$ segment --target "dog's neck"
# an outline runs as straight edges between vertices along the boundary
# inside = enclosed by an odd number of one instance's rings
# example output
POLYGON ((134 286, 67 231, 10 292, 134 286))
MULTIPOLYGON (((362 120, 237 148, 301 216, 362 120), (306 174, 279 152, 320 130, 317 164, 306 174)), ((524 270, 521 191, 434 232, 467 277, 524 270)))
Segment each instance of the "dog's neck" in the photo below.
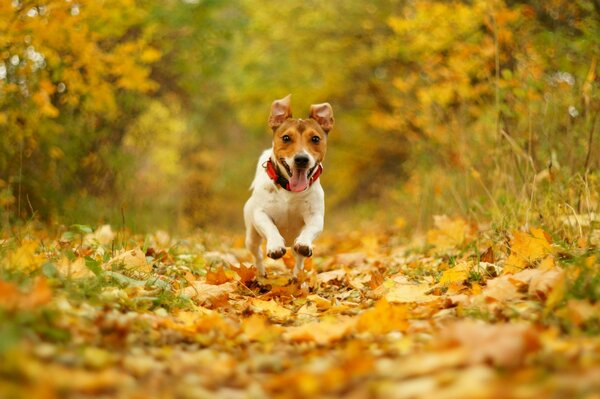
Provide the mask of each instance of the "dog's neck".
MULTIPOLYGON (((279 164, 272 157, 267 160, 263 166, 265 168, 266 172, 270 179, 274 181, 274 183, 287 191, 292 191, 290 188, 289 181, 281 172, 279 164)), ((322 173, 323 169, 320 163, 317 163, 309 172, 309 183, 307 189, 311 187, 313 183, 317 180, 322 173)))

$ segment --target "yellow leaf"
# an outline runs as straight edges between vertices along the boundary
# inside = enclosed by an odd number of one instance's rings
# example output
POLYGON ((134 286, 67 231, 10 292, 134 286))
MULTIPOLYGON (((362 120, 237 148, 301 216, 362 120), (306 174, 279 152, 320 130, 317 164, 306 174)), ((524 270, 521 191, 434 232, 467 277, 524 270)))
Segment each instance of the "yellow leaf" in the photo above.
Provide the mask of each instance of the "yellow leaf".
POLYGON ((7 259, 8 267, 13 269, 22 271, 27 273, 35 270, 40 266, 41 266, 45 259, 42 255, 36 253, 38 246, 37 242, 28 240, 24 240, 21 245, 15 251, 8 254, 7 259))
POLYGON ((440 284, 445 285, 449 285, 453 283, 462 283, 468 279, 470 268, 468 264, 463 262, 459 264, 454 267, 444 271, 440 279, 440 284))
POLYGON ((152 271, 152 267, 147 261, 145 255, 140 248, 134 248, 136 249, 123 251, 123 252, 112 259, 104 265, 104 269, 115 268, 122 268, 127 271, 148 273, 152 271))
POLYGON ((320 345, 326 345, 339 340, 347 334, 356 323, 356 319, 350 318, 344 319, 335 319, 318 322, 309 323, 298 327, 288 327, 284 335, 284 339, 295 342, 313 341, 320 345))
POLYGON ((280 305, 272 299, 268 301, 263 300, 255 298, 253 298, 250 303, 251 303, 251 308, 254 312, 264 314, 268 316, 272 320, 279 323, 282 323, 290 319, 292 311, 280 305))
POLYGON ((385 295, 386 300, 392 303, 421 303, 434 301, 440 299, 436 296, 426 294, 430 289, 429 285, 425 284, 397 284, 389 290, 385 295))
POLYGON ((366 311, 359 316, 356 328, 360 332, 370 332, 374 334, 385 334, 392 331, 405 331, 409 327, 408 318, 408 309, 407 305, 394 305, 389 303, 385 298, 376 303, 375 307, 366 311))
POLYGON ((531 228, 530 233, 515 231, 511 242, 511 253, 505 264, 503 272, 504 274, 517 272, 529 266, 531 263, 539 260, 554 252, 550 242, 549 236, 542 229, 531 228))
POLYGON ((246 337, 251 341, 257 341, 262 342, 273 341, 280 332, 280 328, 269 325, 267 318, 261 315, 255 314, 247 318, 242 321, 242 329, 246 337))

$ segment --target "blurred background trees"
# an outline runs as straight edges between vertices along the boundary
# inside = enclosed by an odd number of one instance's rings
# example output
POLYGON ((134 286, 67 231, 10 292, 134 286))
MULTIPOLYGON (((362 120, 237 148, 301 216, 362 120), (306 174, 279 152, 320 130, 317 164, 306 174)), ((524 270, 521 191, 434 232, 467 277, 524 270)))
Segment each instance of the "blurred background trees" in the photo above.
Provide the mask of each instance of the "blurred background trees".
POLYGON ((238 227, 259 151, 271 144, 266 122, 271 101, 292 92, 294 116, 305 116, 311 103, 330 101, 336 117, 322 181, 326 188, 329 214, 405 224, 413 228, 426 228, 435 213, 459 214, 473 220, 491 220, 500 224, 573 212, 582 213, 597 210, 600 159, 598 59, 600 55, 600 4, 599 0, 503 1, 311 1, 259 2, 252 0, 169 0, 39 1, 15 0, 0 3, 0 210, 5 226, 32 217, 51 223, 120 223, 123 217, 131 228, 191 228, 208 225, 238 227))

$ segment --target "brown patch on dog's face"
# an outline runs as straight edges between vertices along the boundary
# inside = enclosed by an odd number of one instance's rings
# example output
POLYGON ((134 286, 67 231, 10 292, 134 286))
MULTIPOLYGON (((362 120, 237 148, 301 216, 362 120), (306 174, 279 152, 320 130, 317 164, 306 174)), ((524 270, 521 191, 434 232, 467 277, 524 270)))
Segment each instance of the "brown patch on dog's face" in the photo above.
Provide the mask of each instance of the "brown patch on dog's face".
POLYGON ((312 119, 288 119, 275 130, 273 138, 273 148, 275 156, 278 160, 288 160, 293 159, 296 154, 300 154, 304 151, 314 159, 316 163, 321 163, 324 159, 327 148, 327 135, 316 121, 312 119))

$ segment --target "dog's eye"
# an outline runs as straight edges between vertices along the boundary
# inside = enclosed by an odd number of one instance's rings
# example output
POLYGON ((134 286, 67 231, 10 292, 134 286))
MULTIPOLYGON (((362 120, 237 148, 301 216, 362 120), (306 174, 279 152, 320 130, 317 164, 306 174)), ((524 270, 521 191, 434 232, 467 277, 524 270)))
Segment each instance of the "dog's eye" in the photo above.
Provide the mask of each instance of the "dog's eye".
POLYGON ((286 143, 291 141, 291 139, 289 135, 285 135, 283 136, 282 137, 282 141, 286 143))
POLYGON ((319 143, 320 139, 321 138, 317 136, 313 136, 312 138, 312 142, 315 143, 319 143))

